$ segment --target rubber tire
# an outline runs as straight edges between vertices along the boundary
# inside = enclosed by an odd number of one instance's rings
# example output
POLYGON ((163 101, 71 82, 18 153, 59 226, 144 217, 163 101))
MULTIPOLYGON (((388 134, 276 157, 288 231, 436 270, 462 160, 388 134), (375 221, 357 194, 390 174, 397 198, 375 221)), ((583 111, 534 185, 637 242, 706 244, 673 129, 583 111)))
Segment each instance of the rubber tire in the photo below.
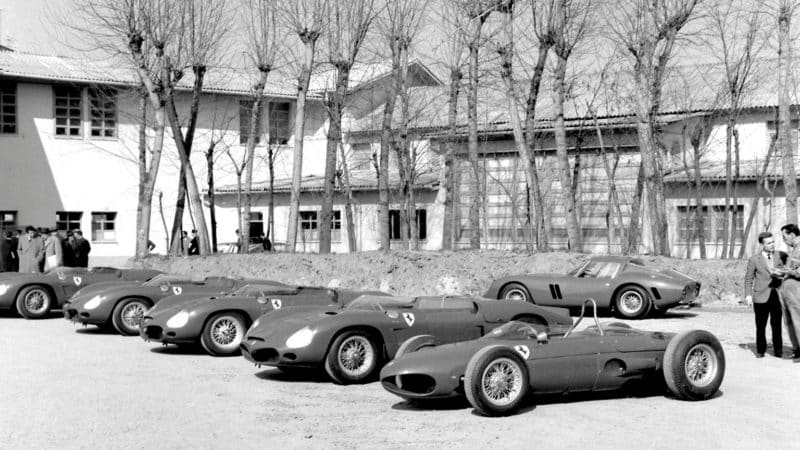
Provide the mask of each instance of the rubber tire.
POLYGON ((511 348, 499 345, 494 345, 483 348, 470 358, 465 371, 464 384, 464 391, 471 406, 481 414, 487 416, 506 416, 514 413, 526 397, 530 387, 530 378, 527 363, 522 360, 517 352, 511 348), (518 364, 522 374, 522 384, 520 392, 515 400, 507 405, 495 405, 484 396, 481 387, 481 379, 487 366, 496 359, 501 357, 510 359, 518 364))
POLYGON ((140 334, 138 326, 134 329, 127 326, 122 319, 122 310, 128 305, 134 303, 139 303, 147 310, 152 306, 144 300, 136 298, 130 298, 128 299, 124 299, 118 302, 112 312, 111 321, 114 329, 120 334, 124 336, 135 336, 140 334))
POLYGON ((629 285, 619 290, 614 300, 615 311, 620 318, 629 319, 643 319, 649 314, 652 307, 652 302, 647 291, 640 287, 635 285, 629 285), (623 296, 627 291, 635 291, 640 295, 643 301, 642 307, 637 313, 630 314, 623 312, 619 306, 623 296))
POLYGON ((415 352, 423 348, 436 346, 438 343, 435 337, 431 335, 424 334, 422 335, 417 335, 410 338, 403 342, 395 354, 394 359, 398 359, 404 355, 415 352))
POLYGON ((244 336, 248 329, 247 324, 243 317, 240 314, 236 313, 223 312, 215 315, 208 319, 203 328, 200 340, 202 346, 209 355, 216 356, 228 356, 237 355, 241 352, 239 346, 243 341, 244 336), (240 340, 233 351, 227 350, 218 346, 211 338, 211 329, 214 322, 225 315, 238 322, 242 330, 240 340))
POLYGON ((54 301, 52 294, 45 287, 37 285, 32 286, 28 286, 20 290, 16 299, 16 307, 19 314, 26 319, 37 319, 45 317, 49 314, 52 309, 54 301), (44 295, 46 299, 47 305, 42 312, 32 312, 27 310, 24 300, 27 295, 35 291, 41 291, 44 295))
POLYGON ((381 348, 370 334, 366 332, 358 330, 343 332, 335 338, 328 351, 325 357, 325 368, 326 372, 335 383, 344 385, 349 384, 365 383, 375 378, 381 366, 380 362, 381 356, 381 348), (345 373, 339 364, 338 358, 339 348, 345 340, 353 336, 360 336, 366 338, 372 347, 374 357, 372 362, 372 366, 362 375, 357 377, 353 377, 345 373))
POLYGON ((704 400, 709 398, 717 392, 723 380, 726 365, 724 351, 718 339, 712 334, 704 330, 689 330, 676 335, 669 343, 664 354, 663 369, 664 378, 668 388, 679 399, 691 401, 704 400), (712 380, 706 386, 697 386, 690 381, 685 370, 685 360, 690 351, 696 346, 702 344, 711 348, 716 359, 716 372, 712 380))
POLYGON ((532 298, 529 292, 526 287, 519 283, 510 283, 504 286, 499 295, 499 299, 507 300, 506 296, 510 291, 517 290, 525 296, 524 301, 530 303, 534 303, 532 298))

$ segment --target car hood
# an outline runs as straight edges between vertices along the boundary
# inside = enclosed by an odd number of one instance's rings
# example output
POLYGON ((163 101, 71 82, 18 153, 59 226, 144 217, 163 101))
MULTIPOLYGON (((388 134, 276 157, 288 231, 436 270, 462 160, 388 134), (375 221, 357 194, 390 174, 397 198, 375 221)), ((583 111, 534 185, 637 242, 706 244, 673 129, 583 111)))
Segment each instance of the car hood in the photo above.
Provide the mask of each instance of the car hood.
POLYGON ((73 295, 73 299, 85 296, 93 296, 104 291, 125 287, 133 287, 142 285, 143 282, 139 281, 105 281, 103 282, 94 283, 79 290, 73 295))
POLYGON ((245 339, 251 336, 256 336, 268 341, 272 339, 284 339, 307 325, 313 329, 318 329, 333 317, 341 313, 341 309, 335 306, 293 306, 271 311, 261 316, 258 321, 253 324, 246 334, 245 339))
POLYGON ((245 300, 253 300, 249 297, 223 296, 210 296, 206 294, 199 294, 197 295, 176 295, 167 297, 157 302, 155 306, 148 311, 147 315, 155 319, 164 315, 170 316, 182 310, 188 311, 211 307, 213 305, 218 304, 223 305, 223 302, 227 302, 234 299, 245 300))

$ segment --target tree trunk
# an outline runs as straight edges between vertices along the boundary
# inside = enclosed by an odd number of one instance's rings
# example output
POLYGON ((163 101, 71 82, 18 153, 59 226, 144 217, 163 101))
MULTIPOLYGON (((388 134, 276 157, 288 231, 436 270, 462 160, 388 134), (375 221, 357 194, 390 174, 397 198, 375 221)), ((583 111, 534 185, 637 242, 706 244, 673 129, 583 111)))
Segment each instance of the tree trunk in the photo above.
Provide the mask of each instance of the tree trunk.
POLYGON ((185 207, 186 189, 185 168, 182 162, 181 164, 178 179, 178 193, 176 199, 176 205, 173 217, 171 244, 170 254, 174 256, 179 256, 187 250, 182 248, 183 219, 185 207))
POLYGON ((304 56, 304 62, 298 82, 297 91, 298 89, 296 109, 292 180, 286 248, 288 252, 294 253, 297 240, 302 174, 304 136, 306 109, 306 98, 314 60, 316 39, 301 36, 305 47, 304 56))
MULTIPOLYGON (((732 182, 732 199, 731 222, 730 245, 728 258, 733 259, 735 256, 734 251, 738 236, 738 225, 737 227, 739 213, 738 208, 738 194, 737 190, 738 186, 738 180, 740 176, 740 146, 738 130, 734 129, 733 133, 734 143, 734 174, 732 182)), ((743 238, 739 245, 743 247, 743 238)))
POLYGON ((789 94, 790 82, 792 75, 792 61, 790 36, 792 7, 788 5, 781 7, 778 19, 779 25, 779 48, 778 52, 779 66, 779 113, 778 146, 781 150, 783 174, 783 182, 785 191, 786 213, 786 222, 792 224, 796 224, 798 219, 797 204, 797 188, 793 146, 789 130, 790 126, 789 94))
POLYGON ((454 196, 454 191, 455 149, 455 137, 457 125, 457 117, 458 99, 463 75, 460 69, 451 67, 450 76, 450 85, 448 101, 448 128, 442 167, 443 167, 441 188, 444 189, 444 207, 442 241, 442 250, 453 250, 453 239, 456 234, 454 228, 458 225, 454 219, 454 211, 458 204, 454 196))
POLYGON ((644 160, 640 161, 634 193, 631 204, 631 213, 628 234, 628 240, 627 245, 624 251, 625 254, 638 253, 640 232, 641 232, 640 226, 642 199, 645 180, 645 175, 644 160))
POLYGON ((337 76, 335 89, 332 100, 328 102, 327 109, 329 117, 329 124, 327 136, 324 183, 324 194, 321 212, 319 247, 319 253, 324 254, 331 253, 331 233, 333 214, 333 203, 334 199, 337 161, 337 154, 342 137, 342 115, 347 87, 349 82, 350 65, 346 63, 340 63, 337 67, 337 76))
POLYGON ((212 140, 206 153, 207 171, 208 194, 211 232, 211 241, 212 245, 211 249, 213 253, 217 253, 218 249, 215 199, 214 184, 214 152, 216 144, 217 143, 212 140))
POLYGON ((734 234, 731 225, 731 208, 732 186, 732 148, 733 132, 735 124, 732 111, 730 110, 726 126, 726 151, 725 188, 724 211, 723 215, 724 231, 722 244, 721 259, 728 258, 728 245, 734 246, 734 242, 729 238, 734 234))
POLYGON ((539 184, 538 169, 536 164, 535 149, 535 122, 536 106, 540 89, 542 77, 545 68, 549 46, 540 46, 537 61, 534 67, 528 94, 525 124, 525 136, 526 148, 529 153, 529 163, 524 166, 528 183, 528 194, 532 200, 535 226, 536 246, 538 252, 549 251, 549 238, 545 221, 544 201, 539 184))
POLYGON ((700 148, 702 135, 705 133, 704 128, 706 127, 701 127, 696 137, 692 136, 694 175, 695 208, 695 227, 698 232, 698 242, 701 259, 706 259, 705 224, 705 219, 703 209, 702 180, 700 169, 700 159, 701 155, 700 148))
POLYGON ((245 176, 244 189, 245 198, 240 223, 241 223, 240 236, 243 243, 242 248, 242 253, 249 253, 249 243, 251 242, 250 229, 252 202, 252 194, 253 172, 255 148, 258 140, 262 135, 259 133, 263 107, 263 92, 269 73, 269 68, 260 68, 259 81, 255 84, 253 92, 253 102, 249 121, 249 133, 246 148, 245 158, 243 167, 245 176))
MULTIPOLYGON (((600 153, 609 184, 610 214, 612 218, 609 222, 610 230, 615 228, 619 233, 620 249, 624 247, 623 243, 626 239, 623 219, 616 185, 615 176, 617 165, 619 161, 619 150, 615 147, 615 163, 613 168, 609 165, 606 154, 603 135, 595 114, 593 114, 593 120, 597 136, 600 149, 600 153)), ((611 254, 611 249, 609 246, 609 251, 611 254)))
MULTIPOLYGON (((150 176, 147 165, 147 138, 146 134, 147 122, 147 95, 143 88, 139 100, 139 114, 140 118, 138 139, 139 161, 139 187, 136 224, 137 222, 136 255, 137 258, 145 258, 149 253, 148 243, 152 203, 152 186, 148 183, 150 176)), ((163 124, 161 130, 161 135, 163 140, 163 124)))
MULTIPOLYGON (((468 157, 472 170, 472 181, 469 188, 470 204, 468 219, 470 231, 469 243, 471 249, 480 249, 481 245, 480 228, 480 211, 483 198, 481 186, 481 171, 479 166, 478 149, 477 99, 478 85, 478 68, 479 64, 478 53, 479 48, 478 39, 474 39, 469 45, 468 93, 467 98, 468 132, 468 157)), ((479 18, 480 22, 477 26, 477 38, 480 38, 480 29, 485 19, 479 18)))
POLYGON ((165 242, 165 248, 168 249, 170 244, 169 237, 169 233, 163 207, 163 192, 159 192, 159 211, 162 222, 164 228, 165 242))
MULTIPOLYGON (((382 122, 380 160, 378 166, 379 199, 378 222, 380 242, 380 250, 385 251, 390 251, 389 195, 389 152, 393 151, 394 141, 392 126, 394 111, 398 89, 398 83, 395 76, 392 89, 387 94, 387 98, 384 108, 382 122)), ((395 74, 399 68, 399 60, 393 56, 392 61, 392 73, 395 74)), ((397 54, 399 45, 396 40, 392 42, 392 55, 397 54)))
POLYGON ((399 57, 400 63, 396 75, 398 79, 398 91, 400 99, 400 123, 398 141, 396 147, 398 163, 401 198, 400 216, 402 249, 407 250, 413 247, 411 243, 413 239, 415 217, 414 206, 412 202, 413 162, 411 156, 410 142, 408 137, 409 103, 407 86, 408 48, 401 45, 399 57))
POLYGON ((340 182, 345 192, 345 209, 347 233, 348 245, 348 250, 352 253, 357 251, 354 216, 353 211, 353 194, 352 192, 344 147, 340 140, 339 147, 342 164, 341 178, 340 182))
POLYGON ((573 192, 572 180, 566 138, 566 134, 564 118, 565 82, 567 58, 559 56, 556 65, 553 89, 555 94, 555 135, 557 159, 559 166, 562 201, 564 205, 566 228, 568 239, 568 247, 571 251, 582 252, 582 239, 580 226, 578 222, 575 199, 573 192))
POLYGON ((274 251, 275 247, 275 223, 274 219, 275 215, 274 182, 274 148, 267 142, 268 160, 269 182, 268 216, 269 215, 269 230, 268 237, 269 235, 274 251))

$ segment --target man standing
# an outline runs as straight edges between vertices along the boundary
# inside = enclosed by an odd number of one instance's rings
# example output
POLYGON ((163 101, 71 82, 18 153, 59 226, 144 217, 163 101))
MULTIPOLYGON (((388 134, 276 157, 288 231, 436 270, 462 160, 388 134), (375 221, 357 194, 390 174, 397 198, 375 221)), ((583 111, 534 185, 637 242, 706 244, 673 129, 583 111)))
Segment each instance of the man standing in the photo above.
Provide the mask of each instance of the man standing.
POLYGON ((780 299, 778 290, 781 284, 782 270, 786 254, 782 252, 775 251, 775 241, 771 232, 763 232, 757 237, 762 250, 749 258, 745 275, 745 300, 748 306, 752 305, 755 313, 756 335, 756 357, 762 358, 767 349, 766 332, 766 326, 769 319, 771 328, 773 348, 775 357, 782 357, 782 326, 781 321, 782 315, 780 299))
POLYGON ((781 297, 783 304, 783 313, 788 332, 793 348, 793 359, 800 359, 800 342, 798 342, 798 336, 800 336, 800 228, 795 224, 786 224, 781 229, 783 239, 790 250, 786 265, 785 276, 781 290, 781 297))
POLYGON ((199 255, 199 244, 198 240, 197 231, 196 229, 193 229, 191 233, 192 233, 189 247, 188 252, 189 255, 199 255))
POLYGON ((63 249, 61 239, 59 238, 57 229, 49 230, 49 235, 45 242, 45 260, 46 264, 45 269, 49 270, 54 268, 63 266, 63 249))
POLYGON ((19 273, 41 273, 41 265, 44 259, 44 246, 42 240, 36 233, 36 229, 29 225, 26 229, 26 235, 18 240, 18 248, 17 252, 20 258, 19 273))
POLYGON ((10 261, 9 254, 10 256, 10 232, 3 232, 0 236, 0 272, 9 271, 10 261))
POLYGON ((73 231, 74 238, 73 243, 73 247, 75 267, 88 267, 89 254, 91 250, 91 246, 87 240, 83 238, 82 230, 77 229, 73 231))
POLYGON ((10 265, 7 271, 14 272, 19 272, 19 258, 18 249, 19 239, 21 234, 21 230, 14 230, 11 236, 10 243, 11 248, 9 253, 10 265))

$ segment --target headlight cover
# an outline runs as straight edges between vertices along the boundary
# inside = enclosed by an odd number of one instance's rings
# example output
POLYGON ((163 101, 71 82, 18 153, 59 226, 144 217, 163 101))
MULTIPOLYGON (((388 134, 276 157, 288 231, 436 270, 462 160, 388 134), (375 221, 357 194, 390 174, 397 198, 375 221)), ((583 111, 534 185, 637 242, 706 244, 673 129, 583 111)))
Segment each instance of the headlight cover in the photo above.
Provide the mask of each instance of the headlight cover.
POLYGON ((0 284, 0 295, 4 295, 8 290, 9 289, 9 285, 5 284, 0 284))
POLYGON ((181 311, 172 316, 166 323, 166 326, 172 328, 180 328, 184 326, 188 323, 189 317, 189 313, 185 310, 181 310, 181 311))
POLYGON ((97 295, 96 295, 86 302, 84 306, 84 309, 88 310, 92 310, 98 307, 101 303, 101 302, 105 300, 105 296, 97 295))
POLYGON ((316 331, 311 329, 307 326, 292 334, 287 340, 285 344, 288 348, 293 349, 302 348, 308 346, 311 342, 316 331))

